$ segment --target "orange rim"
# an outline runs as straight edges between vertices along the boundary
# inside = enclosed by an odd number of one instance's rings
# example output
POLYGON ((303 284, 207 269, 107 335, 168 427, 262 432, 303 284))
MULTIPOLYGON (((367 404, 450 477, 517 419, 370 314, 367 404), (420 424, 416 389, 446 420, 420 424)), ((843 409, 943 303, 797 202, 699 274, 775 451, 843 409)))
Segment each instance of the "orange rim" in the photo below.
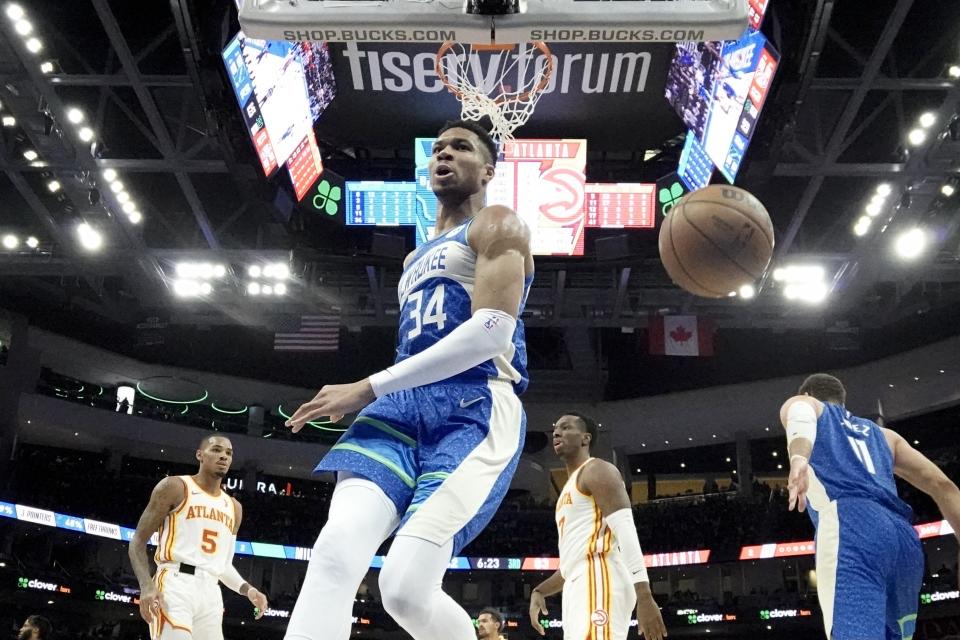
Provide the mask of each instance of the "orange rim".
MULTIPOLYGON (((498 98, 495 103, 500 104, 526 101, 531 95, 535 95, 543 91, 551 79, 554 69, 554 64, 550 49, 544 41, 531 41, 530 44, 542 53, 546 61, 546 65, 541 79, 534 87, 511 98, 498 98)), ((445 41, 440 47, 436 55, 435 69, 437 74, 447 89, 459 99, 463 97, 462 92, 450 82, 443 68, 442 60, 456 43, 452 41, 445 41)), ((515 48, 517 44, 476 44, 470 43, 471 50, 481 52, 509 52, 515 48)))

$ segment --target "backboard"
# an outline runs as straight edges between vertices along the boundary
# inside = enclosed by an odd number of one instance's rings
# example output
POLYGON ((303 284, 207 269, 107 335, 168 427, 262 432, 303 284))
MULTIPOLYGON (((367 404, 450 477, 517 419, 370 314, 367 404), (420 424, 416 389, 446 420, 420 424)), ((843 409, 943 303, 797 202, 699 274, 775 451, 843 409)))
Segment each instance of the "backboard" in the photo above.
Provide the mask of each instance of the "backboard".
POLYGON ((580 43, 640 43, 736 39, 743 33, 748 21, 747 0, 619 0, 613 3, 594 0, 525 0, 522 12, 505 15, 474 15, 466 13, 466 3, 453 0, 245 0, 239 14, 241 26, 248 37, 285 41, 318 40, 332 42, 386 42, 403 43, 455 41, 484 44, 538 41, 580 43))

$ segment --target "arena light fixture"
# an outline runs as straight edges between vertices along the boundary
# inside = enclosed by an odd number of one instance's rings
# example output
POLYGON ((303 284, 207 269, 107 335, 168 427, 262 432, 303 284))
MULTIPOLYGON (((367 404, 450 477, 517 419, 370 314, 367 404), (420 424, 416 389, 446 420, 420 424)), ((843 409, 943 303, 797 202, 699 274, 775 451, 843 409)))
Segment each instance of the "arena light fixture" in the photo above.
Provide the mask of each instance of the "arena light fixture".
POLYGON ((13 250, 17 248, 19 244, 19 240, 17 236, 13 234, 5 234, 2 239, 2 243, 4 248, 9 250, 13 250))
POLYGON ((738 292, 740 297, 748 300, 754 298, 756 294, 756 290, 753 284, 745 284, 740 287, 738 292))
POLYGON ((32 149, 26 149, 22 154, 25 159, 29 161, 35 161, 39 157, 37 152, 32 149))
POLYGON ((46 74, 52 73, 54 70, 54 64, 50 61, 44 61, 40 66, 41 73, 46 74))
POLYGON ((87 223, 83 222, 77 226, 77 232, 80 243, 83 248, 90 251, 94 251, 98 250, 102 247, 103 241, 102 234, 87 223))
POLYGON ((920 116, 918 121, 921 126, 925 128, 929 128, 935 124, 936 120, 936 115, 932 112, 925 112, 920 116))
POLYGON ((272 265, 272 274, 263 273, 266 276, 272 277, 277 280, 286 280, 290 275, 290 271, 289 266, 285 263, 276 263, 272 265))
POLYGON ((25 242, 28 247, 32 249, 36 249, 39 245, 39 242, 37 238, 33 236, 29 236, 25 242))
POLYGON ((93 130, 89 127, 82 127, 78 132, 78 137, 84 142, 89 142, 93 140, 94 136, 93 130))
POLYGON ((122 210, 128 215, 133 213, 136 209, 136 204, 131 201, 122 204, 122 210))
POLYGON ((200 284, 199 290, 201 295, 209 295, 212 291, 212 285, 208 282, 204 282, 200 284))
POLYGON ((284 296, 287 292, 287 288, 285 284, 281 283, 277 283, 274 287, 274 291, 275 295, 280 296, 284 296))
POLYGON ((254 296, 260 295, 261 291, 261 287, 259 283, 255 282, 250 282, 247 286, 247 294, 254 296))
POLYGON ((854 225, 853 232, 856 236, 861 237, 865 235, 869 230, 870 225, 871 221, 869 217, 864 216, 859 218, 856 224, 854 225))
POLYGON ((915 227, 902 232, 895 241, 894 247, 897 254, 901 259, 908 260, 912 260, 917 258, 922 255, 927 245, 927 235, 920 227, 915 227))
POLYGON ((199 296, 201 292, 199 283, 195 280, 183 278, 180 278, 174 281, 173 286, 174 293, 180 297, 187 298, 199 296))
POLYGON ((20 35, 25 37, 31 34, 33 30, 33 26, 28 20, 24 19, 20 19, 14 23, 14 30, 20 35))
POLYGON ((911 145, 916 146, 922 145, 926 140, 927 134, 923 129, 919 128, 914 128, 909 132, 908 136, 908 140, 911 145))
POLYGON ((124 184, 118 180, 115 180, 110 182, 110 188, 114 193, 118 193, 124 190, 124 184))
POLYGON ((52 180, 47 183, 47 187, 50 192, 54 193, 58 192, 61 188, 61 183, 56 180, 52 180))
POLYGON ((869 217, 875 217, 881 213, 883 209, 882 203, 873 201, 866 206, 865 211, 869 217))
POLYGON ((139 224, 142 220, 142 214, 138 211, 134 210, 134 211, 130 213, 128 217, 129 221, 133 224, 139 224))
POLYGON ((16 125, 16 120, 14 116, 8 115, 4 115, 2 118, 2 123, 4 127, 12 127, 16 125))
POLYGON ((261 288, 261 292, 265 295, 272 295, 273 293, 273 289, 271 285, 263 285, 261 288))
POLYGON ((31 37, 26 41, 25 45, 27 49, 30 53, 36 54, 40 52, 43 48, 42 42, 36 37, 31 37))
POLYGON ((5 13, 8 18, 13 22, 15 22, 24 18, 25 14, 24 10, 19 5, 14 3, 11 3, 6 6, 5 13))
POLYGON ((109 183, 116 181, 118 176, 116 171, 111 168, 107 168, 101 174, 104 179, 109 183))
POLYGON ((885 197, 889 196, 892 192, 892 186, 888 183, 880 183, 876 189, 876 193, 881 196, 885 197))
POLYGON ((72 107, 67 110, 67 120, 73 124, 78 124, 84 121, 85 117, 84 113, 80 108, 72 107))
POLYGON ((130 195, 126 191, 122 191, 116 194, 116 198, 119 203, 124 204, 130 201, 130 195))
POLYGON ((951 78, 956 79, 960 78, 960 65, 951 65, 948 69, 948 76, 951 78))
POLYGON ((941 186, 940 193, 945 196, 949 197, 953 196, 957 189, 950 183, 946 183, 941 186))
POLYGON ((222 264, 217 264, 213 266, 213 277, 218 279, 222 279, 226 274, 226 267, 222 264))
POLYGON ((258 265, 250 265, 248 268, 248 275, 253 278, 259 278, 262 273, 262 268, 258 265))

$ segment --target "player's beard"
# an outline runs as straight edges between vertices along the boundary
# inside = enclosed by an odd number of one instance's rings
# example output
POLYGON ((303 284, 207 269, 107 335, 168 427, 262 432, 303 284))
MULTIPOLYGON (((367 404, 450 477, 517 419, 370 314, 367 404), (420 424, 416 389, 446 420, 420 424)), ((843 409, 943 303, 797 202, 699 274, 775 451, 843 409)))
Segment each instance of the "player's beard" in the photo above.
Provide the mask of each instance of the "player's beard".
POLYGON ((17 640, 30 640, 33 634, 33 629, 21 629, 18 634, 17 640))

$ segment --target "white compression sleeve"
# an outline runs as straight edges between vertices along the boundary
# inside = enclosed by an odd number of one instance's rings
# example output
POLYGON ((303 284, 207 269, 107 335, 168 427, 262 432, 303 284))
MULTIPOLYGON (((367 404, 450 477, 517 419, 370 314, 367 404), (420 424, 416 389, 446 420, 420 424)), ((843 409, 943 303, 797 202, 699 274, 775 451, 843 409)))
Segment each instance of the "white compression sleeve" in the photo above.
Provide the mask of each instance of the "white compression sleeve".
POLYGON ((372 375, 369 379, 376 397, 401 390, 426 385, 449 378, 504 353, 509 349, 516 326, 516 320, 505 312, 492 309, 479 309, 466 321, 430 347, 382 371, 372 375))
POLYGON ((788 446, 795 440, 800 438, 809 440, 813 444, 816 439, 816 431, 817 419, 816 412, 812 406, 807 402, 802 400, 797 400, 791 403, 787 411, 786 427, 788 446))
POLYGON ((243 584, 246 582, 236 569, 231 562, 226 570, 220 575, 219 579, 226 587, 239 594, 243 584))
POLYGON ((649 580, 631 508, 623 508, 604 518, 606 523, 614 533, 626 566, 630 572, 632 583, 649 582, 649 580))

